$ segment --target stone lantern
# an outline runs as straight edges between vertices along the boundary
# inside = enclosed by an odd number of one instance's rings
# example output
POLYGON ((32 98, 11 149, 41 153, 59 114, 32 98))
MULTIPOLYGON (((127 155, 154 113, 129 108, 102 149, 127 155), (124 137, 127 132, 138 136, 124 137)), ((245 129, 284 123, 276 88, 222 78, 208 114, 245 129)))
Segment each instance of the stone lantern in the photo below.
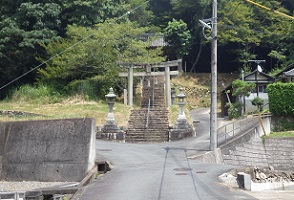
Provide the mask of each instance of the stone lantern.
POLYGON ((178 100, 179 110, 179 114, 177 119, 173 127, 170 131, 170 141, 180 140, 181 139, 189 137, 192 137, 195 132, 195 131, 191 125, 187 122, 184 111, 185 100, 186 96, 183 91, 183 88, 179 88, 179 94, 176 96, 178 100))
POLYGON ((110 92, 106 95, 105 96, 106 99, 109 107, 109 111, 107 116, 106 123, 107 124, 108 120, 111 124, 114 123, 115 125, 115 120, 113 112, 113 108, 115 103, 115 98, 116 96, 113 91, 113 88, 110 88, 109 91, 110 92))
POLYGON ((178 119, 186 119, 184 111, 185 100, 186 96, 183 91, 183 88, 179 88, 179 94, 177 95, 179 108, 179 112, 178 119))
POLYGON ((123 133, 117 125, 115 119, 113 111, 113 109, 115 102, 115 98, 116 96, 113 91, 113 88, 111 88, 110 87, 109 92, 105 97, 107 101, 109 107, 109 111, 106 119, 106 123, 104 125, 101 130, 101 135, 98 137, 96 138, 108 139, 112 140, 113 139, 120 139, 120 140, 124 139, 124 135, 123 133))

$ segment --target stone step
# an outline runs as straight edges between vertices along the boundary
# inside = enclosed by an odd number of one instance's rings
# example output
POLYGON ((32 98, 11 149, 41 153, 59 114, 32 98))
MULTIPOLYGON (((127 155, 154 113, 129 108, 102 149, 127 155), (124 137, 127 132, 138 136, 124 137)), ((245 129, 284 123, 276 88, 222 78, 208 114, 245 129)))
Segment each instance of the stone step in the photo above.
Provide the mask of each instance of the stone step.
POLYGON ((168 131, 158 130, 150 130, 134 129, 130 129, 132 130, 128 130, 127 135, 160 135, 158 136, 163 135, 168 133, 168 131))
POLYGON ((138 132, 128 132, 126 135, 126 136, 131 137, 142 137, 140 136, 145 137, 151 136, 150 137, 152 136, 153 137, 160 137, 168 135, 168 133, 164 132, 159 132, 155 133, 145 132, 147 133, 141 132, 142 133, 138 132))
POLYGON ((164 76, 160 77, 145 77, 143 80, 143 84, 141 102, 141 109, 131 111, 128 123, 128 130, 126 134, 126 142, 149 142, 151 141, 156 142, 161 142, 168 141, 168 135, 169 125, 168 116, 169 112, 165 107, 164 79, 164 76), (149 98, 150 100, 150 111, 147 115, 148 110, 149 98), (147 117, 148 115, 148 127, 146 130, 147 117), (148 81, 151 84, 148 88, 148 81))
POLYGON ((168 135, 164 136, 146 136, 140 135, 142 136, 130 136, 126 137, 126 140, 149 140, 147 139, 151 140, 149 139, 156 140, 166 140, 167 142, 168 138, 168 135))
POLYGON ((141 137, 137 136, 129 136, 125 138, 127 142, 128 141, 144 141, 142 140, 149 141, 147 140, 151 141, 149 140, 156 141, 168 141, 168 135, 164 135, 166 136, 139 136, 141 137))

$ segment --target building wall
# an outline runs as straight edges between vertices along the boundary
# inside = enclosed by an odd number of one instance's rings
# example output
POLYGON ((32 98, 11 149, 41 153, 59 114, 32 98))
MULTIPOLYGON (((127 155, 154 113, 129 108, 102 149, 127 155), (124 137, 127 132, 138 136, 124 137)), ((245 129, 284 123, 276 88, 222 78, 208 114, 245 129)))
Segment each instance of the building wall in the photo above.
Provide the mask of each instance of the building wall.
MULTIPOLYGON (((245 97, 245 113, 253 112, 257 110, 257 107, 253 105, 252 105, 251 101, 256 97, 257 97, 257 93, 251 93, 249 97, 245 97)), ((269 103, 268 94, 266 93, 259 93, 258 96, 264 100, 264 105, 263 109, 269 109, 269 103)))

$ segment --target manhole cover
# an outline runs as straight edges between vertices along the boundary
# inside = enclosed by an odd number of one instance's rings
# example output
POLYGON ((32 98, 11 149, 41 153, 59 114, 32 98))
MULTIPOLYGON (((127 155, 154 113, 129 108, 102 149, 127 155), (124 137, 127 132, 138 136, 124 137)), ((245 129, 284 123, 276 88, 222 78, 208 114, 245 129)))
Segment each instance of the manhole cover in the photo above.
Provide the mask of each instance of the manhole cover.
POLYGON ((198 171, 195 173, 206 173, 206 171, 198 171))
POLYGON ((187 173, 177 173, 174 175, 187 175, 187 173))
POLYGON ((192 169, 190 168, 182 167, 184 168, 176 168, 173 170, 178 171, 190 171, 192 169))
POLYGON ((113 151, 110 149, 98 149, 98 151, 113 151))

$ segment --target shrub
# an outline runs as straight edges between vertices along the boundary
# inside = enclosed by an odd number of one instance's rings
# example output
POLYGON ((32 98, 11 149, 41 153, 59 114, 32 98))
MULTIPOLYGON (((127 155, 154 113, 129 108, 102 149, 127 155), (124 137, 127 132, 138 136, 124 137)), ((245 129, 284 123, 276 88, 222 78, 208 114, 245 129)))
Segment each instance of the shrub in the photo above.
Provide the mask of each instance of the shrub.
POLYGON ((293 102, 294 96, 294 83, 274 83, 269 85, 268 85, 267 89, 269 98, 270 110, 273 115, 280 116, 289 116, 294 115, 294 100, 293 102))
POLYGON ((87 100, 92 100, 105 99, 105 94, 107 94, 109 90, 110 87, 114 87, 112 81, 109 79, 105 77, 98 76, 96 77, 84 80, 77 80, 73 81, 67 86, 67 90, 70 95, 75 95, 77 94, 82 96, 87 100))
POLYGON ((251 101, 252 105, 257 106, 258 110, 261 112, 263 110, 262 107, 264 103, 264 100, 263 99, 259 97, 256 97, 252 100, 251 101))
POLYGON ((51 88, 45 85, 32 86, 27 84, 28 85, 23 85, 18 88, 12 92, 12 93, 8 99, 12 101, 32 102, 37 103, 54 103, 61 102, 62 100, 62 95, 51 88))
POLYGON ((275 132, 285 131, 289 131, 294 130, 294 128, 293 117, 274 117, 272 118, 273 124, 273 129, 271 129, 275 132))
POLYGON ((228 111, 229 119, 235 119, 240 117, 241 115, 242 108, 242 104, 240 103, 228 103, 227 102, 226 107, 228 107, 228 111))

